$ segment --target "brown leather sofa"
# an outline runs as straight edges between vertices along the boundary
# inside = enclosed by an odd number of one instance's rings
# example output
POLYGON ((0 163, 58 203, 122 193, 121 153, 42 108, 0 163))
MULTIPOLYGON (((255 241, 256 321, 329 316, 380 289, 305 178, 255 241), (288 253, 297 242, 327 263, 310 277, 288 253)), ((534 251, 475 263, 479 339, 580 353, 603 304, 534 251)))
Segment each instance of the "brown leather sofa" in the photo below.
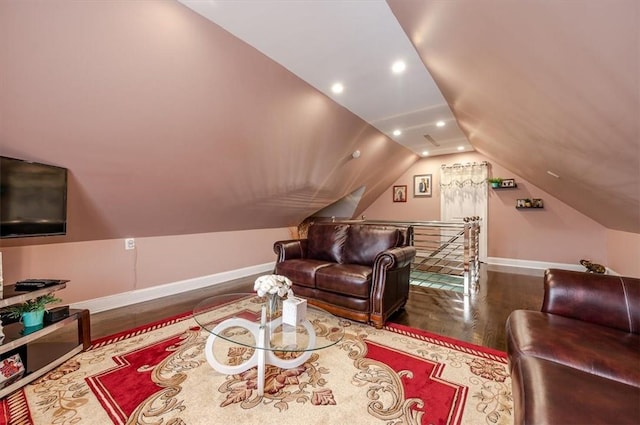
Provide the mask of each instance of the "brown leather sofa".
POLYGON ((286 276, 292 281, 295 295, 307 298, 308 302, 339 316, 381 327, 392 314, 403 307, 408 299, 410 266, 416 254, 415 248, 411 245, 412 227, 386 226, 367 224, 315 223, 309 226, 307 238, 275 242, 274 247, 277 258, 275 273, 286 276))
POLYGON ((544 299, 541 312, 520 310, 512 312, 506 323, 508 357, 512 380, 515 424, 640 424, 640 279, 553 269, 548 269, 544 278, 544 299))

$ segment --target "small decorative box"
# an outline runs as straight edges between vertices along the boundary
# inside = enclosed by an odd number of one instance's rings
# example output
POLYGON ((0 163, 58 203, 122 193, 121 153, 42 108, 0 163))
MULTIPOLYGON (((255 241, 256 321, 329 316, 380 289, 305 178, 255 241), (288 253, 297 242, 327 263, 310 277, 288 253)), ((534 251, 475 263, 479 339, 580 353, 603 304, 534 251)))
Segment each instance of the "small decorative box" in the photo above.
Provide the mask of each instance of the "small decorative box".
POLYGON ((295 326, 300 323, 306 320, 307 302, 305 299, 290 296, 290 297, 283 301, 283 307, 282 320, 284 324, 295 326))
POLYGON ((296 327, 288 324, 282 324, 282 342, 283 346, 288 347, 297 347, 297 336, 296 327))
POLYGON ((0 389, 8 386, 20 379, 25 373, 25 369, 20 357, 18 353, 11 356, 0 361, 0 389))

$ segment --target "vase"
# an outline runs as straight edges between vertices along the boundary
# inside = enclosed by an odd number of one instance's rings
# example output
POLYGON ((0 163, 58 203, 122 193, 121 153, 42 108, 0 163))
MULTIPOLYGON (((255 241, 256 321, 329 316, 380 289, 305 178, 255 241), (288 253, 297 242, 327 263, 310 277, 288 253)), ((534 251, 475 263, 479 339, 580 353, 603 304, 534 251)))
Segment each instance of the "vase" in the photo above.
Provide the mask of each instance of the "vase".
POLYGON ((282 303, 282 298, 277 294, 266 294, 266 310, 267 320, 271 321, 275 319, 281 315, 282 303))
POLYGON ((44 310, 37 310, 39 311, 24 312, 22 315, 22 321, 25 328, 43 325, 44 310))

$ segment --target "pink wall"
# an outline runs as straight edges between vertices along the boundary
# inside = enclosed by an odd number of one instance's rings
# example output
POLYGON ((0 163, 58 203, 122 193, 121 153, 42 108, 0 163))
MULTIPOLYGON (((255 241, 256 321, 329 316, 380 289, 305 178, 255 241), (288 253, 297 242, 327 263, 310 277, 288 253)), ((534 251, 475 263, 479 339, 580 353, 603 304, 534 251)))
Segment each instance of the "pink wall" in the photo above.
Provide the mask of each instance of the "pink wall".
MULTIPOLYGON (((488 247, 488 257, 497 257, 509 259, 560 263, 577 264, 580 259, 585 258, 607 265, 607 229, 513 173, 492 162, 490 170, 490 175, 516 179, 518 187, 514 189, 496 191, 489 188, 488 247), (543 198, 544 210, 516 210, 515 206, 517 198, 543 198)), ((409 195, 406 203, 392 203, 392 191, 391 187, 363 213, 369 219, 387 219, 404 221, 427 220, 440 220, 440 205, 439 174, 441 165, 459 163, 489 161, 483 155, 474 152, 421 159, 392 185, 408 185, 409 195), (413 174, 433 174, 433 196, 429 198, 413 198, 412 194, 413 174)))
POLYGON ((493 163, 492 175, 507 178, 516 178, 517 189, 501 190, 489 189, 489 232, 488 249, 490 257, 497 257, 572 264, 578 264, 580 259, 587 259, 607 265, 606 228, 530 183, 493 163), (544 203, 544 209, 514 209, 518 198, 541 198, 544 203))
POLYGON ((608 266, 617 273, 627 276, 632 276, 640 278, 640 234, 611 230, 607 230, 608 266))
MULTIPOLYGON (((70 279, 69 287, 60 294, 67 304, 243 268, 276 261, 271 247, 275 240, 292 238, 291 228, 270 229, 154 237, 136 238, 136 251, 125 251, 123 239, 11 247, 2 248, 5 282, 12 283, 20 279, 34 277, 70 279)), ((527 182, 493 163, 492 174, 516 178, 518 189, 489 192, 489 257, 576 264, 581 257, 605 264, 618 273, 631 276, 640 276, 636 254, 640 251, 640 235, 608 230, 527 182), (545 209, 523 211, 514 209, 515 199, 521 197, 539 197, 545 201, 545 209)), ((409 195, 407 203, 392 203, 391 186, 364 213, 368 219, 419 221, 424 220, 438 220, 440 215, 439 169, 441 164, 486 160, 482 155, 475 153, 462 154, 422 159, 393 184, 408 185, 409 195), (411 185, 414 174, 432 174, 434 186, 432 198, 413 198, 411 185)))
POLYGON ((0 121, 0 154, 69 168, 68 219, 67 236, 3 239, 0 245, 8 247, 90 241, 274 228, 296 225, 307 216, 365 185, 364 200, 374 199, 416 160, 417 156, 247 44, 178 2, 161 0, 131 1, 0 1, 0 121), (356 162, 350 155, 356 148, 363 154, 356 162))
POLYGON ((8 284, 27 278, 44 278, 67 279, 71 281, 65 290, 59 293, 65 303, 73 303, 208 275, 274 262, 276 257, 272 249, 274 241, 291 237, 288 228, 243 231, 144 238, 136 238, 136 250, 125 251, 123 239, 26 246, 20 247, 3 248, 4 283, 8 284))
MULTIPOLYGON (((392 184, 395 185, 407 185, 407 202, 393 202, 393 195, 391 186, 374 202, 362 213, 368 219, 377 220, 422 221, 440 220, 440 205, 439 186, 440 182, 439 171, 440 166, 446 158, 455 158, 455 156, 440 156, 433 158, 424 158, 419 160, 392 184), (418 174, 432 174, 433 195, 429 198, 413 198, 413 176, 418 174)), ((451 162, 458 161, 452 159, 451 162)))

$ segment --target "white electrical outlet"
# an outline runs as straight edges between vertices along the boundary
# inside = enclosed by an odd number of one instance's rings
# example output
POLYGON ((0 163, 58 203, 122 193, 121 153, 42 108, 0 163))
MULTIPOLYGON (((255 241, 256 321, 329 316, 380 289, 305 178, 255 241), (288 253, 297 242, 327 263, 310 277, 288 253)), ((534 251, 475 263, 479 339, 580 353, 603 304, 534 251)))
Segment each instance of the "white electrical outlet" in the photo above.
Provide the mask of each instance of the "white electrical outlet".
POLYGON ((135 239, 133 238, 128 238, 126 239, 125 240, 125 250, 131 250, 135 249, 135 239))

